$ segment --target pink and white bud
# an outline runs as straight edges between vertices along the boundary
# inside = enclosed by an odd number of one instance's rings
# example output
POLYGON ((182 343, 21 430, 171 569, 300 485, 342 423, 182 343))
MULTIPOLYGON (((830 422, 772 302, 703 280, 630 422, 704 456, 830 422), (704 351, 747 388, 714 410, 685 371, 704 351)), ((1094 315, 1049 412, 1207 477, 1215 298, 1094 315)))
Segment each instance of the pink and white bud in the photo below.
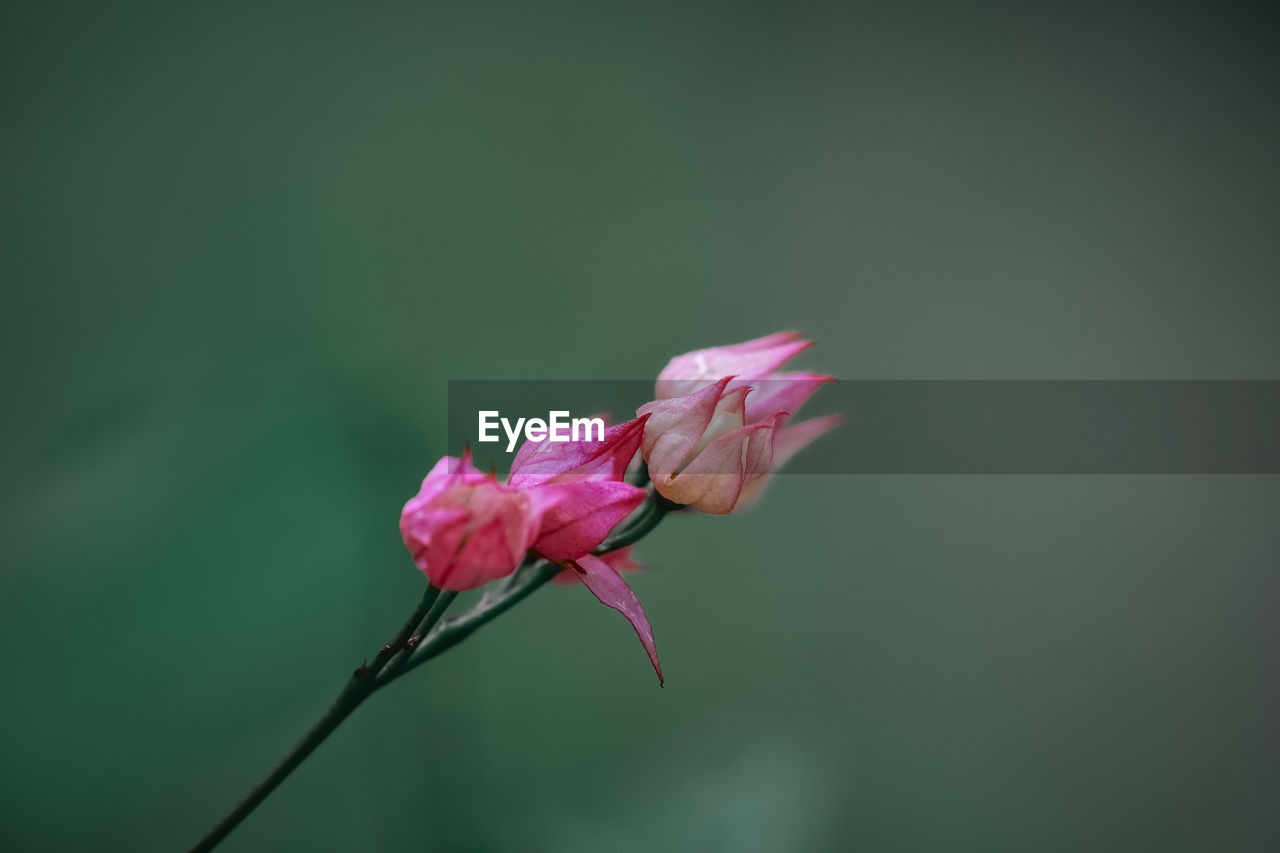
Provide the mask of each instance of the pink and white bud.
POLYGON ((712 514, 727 514, 748 504, 759 492, 769 472, 781 466, 796 451, 839 422, 839 418, 823 418, 791 426, 783 426, 816 389, 834 377, 816 374, 776 372, 786 361, 812 344, 797 333, 784 332, 732 346, 704 349, 673 358, 659 376, 656 388, 658 399, 639 408, 638 414, 648 416, 640 449, 656 489, 667 499, 712 514))

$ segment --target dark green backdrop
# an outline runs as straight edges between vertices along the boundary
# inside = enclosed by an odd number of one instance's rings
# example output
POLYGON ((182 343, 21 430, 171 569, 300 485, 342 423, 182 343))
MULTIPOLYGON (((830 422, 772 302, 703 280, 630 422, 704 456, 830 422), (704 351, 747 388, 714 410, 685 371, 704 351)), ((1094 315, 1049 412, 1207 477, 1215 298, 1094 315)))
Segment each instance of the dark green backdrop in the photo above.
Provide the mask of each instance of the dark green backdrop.
MULTIPOLYGON (((796 326, 820 341, 805 365, 852 378, 1280 378, 1280 128, 1275 19, 1261 6, 705 4, 125 4, 5 3, 0 24, 0 382, 0 846, 10 850, 175 850, 191 842, 320 712, 353 667, 392 633, 421 588, 395 528, 400 507, 444 446, 444 385, 449 378, 647 378, 677 352, 796 326)), ((580 589, 549 589, 360 711, 226 843, 226 850, 620 851, 991 850, 1262 850, 1280 845, 1277 647, 1280 481, 1263 477, 811 477, 783 478, 745 518, 675 518, 640 550, 651 571, 635 583, 654 623, 669 685, 660 691, 629 628, 580 589)))

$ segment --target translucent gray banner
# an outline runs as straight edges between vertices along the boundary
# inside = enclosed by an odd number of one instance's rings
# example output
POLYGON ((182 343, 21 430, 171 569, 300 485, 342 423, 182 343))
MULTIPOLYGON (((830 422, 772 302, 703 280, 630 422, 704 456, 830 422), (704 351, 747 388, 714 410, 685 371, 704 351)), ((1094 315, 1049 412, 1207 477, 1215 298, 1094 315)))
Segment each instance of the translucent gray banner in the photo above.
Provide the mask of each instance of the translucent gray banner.
MULTIPOLYGON (((790 420, 792 424, 836 413, 845 422, 817 439, 786 464, 787 473, 820 474, 1280 474, 1280 380, 1112 381, 1072 380, 1031 381, 859 380, 824 384, 790 420)), ((490 416, 489 441, 481 441, 480 412, 498 413, 511 426, 521 419, 547 421, 555 411, 570 419, 605 414, 611 423, 629 419, 654 396, 653 380, 452 380, 448 387, 448 438, 452 454, 469 445, 480 468, 506 471, 524 433, 512 445, 508 432, 490 416)), ((764 401, 784 388, 785 380, 752 381, 744 403, 750 420, 754 401, 764 401)))

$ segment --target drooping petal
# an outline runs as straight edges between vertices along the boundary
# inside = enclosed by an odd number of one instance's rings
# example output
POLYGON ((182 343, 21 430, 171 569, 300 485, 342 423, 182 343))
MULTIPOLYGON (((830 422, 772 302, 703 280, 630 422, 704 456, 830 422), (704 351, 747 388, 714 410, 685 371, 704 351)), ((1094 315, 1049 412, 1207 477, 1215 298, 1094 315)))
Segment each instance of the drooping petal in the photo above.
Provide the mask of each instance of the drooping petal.
POLYGON ((660 399, 684 395, 696 390, 707 382, 727 376, 737 376, 746 381, 767 377, 797 354, 813 344, 796 332, 782 332, 734 345, 708 348, 674 357, 659 375, 656 387, 656 396, 660 399))
POLYGON ((513 460, 509 480, 512 485, 524 487, 555 481, 600 479, 605 480, 621 480, 641 443, 646 417, 640 417, 626 422, 605 428, 602 441, 593 441, 588 438, 565 442, 554 442, 547 439, 524 442, 513 460))
POLYGON ((541 517, 541 526, 532 547, 539 553, 554 561, 573 559, 589 552, 603 541, 615 526, 634 511, 645 499, 646 491, 626 483, 596 480, 548 484, 527 489, 528 493, 541 517))
POLYGON ((663 679, 652 628, 637 597, 616 570, 600 558, 588 554, 574 561, 567 562, 566 567, 574 570, 584 584, 601 603, 619 612, 631 623, 642 643, 661 684, 663 679))

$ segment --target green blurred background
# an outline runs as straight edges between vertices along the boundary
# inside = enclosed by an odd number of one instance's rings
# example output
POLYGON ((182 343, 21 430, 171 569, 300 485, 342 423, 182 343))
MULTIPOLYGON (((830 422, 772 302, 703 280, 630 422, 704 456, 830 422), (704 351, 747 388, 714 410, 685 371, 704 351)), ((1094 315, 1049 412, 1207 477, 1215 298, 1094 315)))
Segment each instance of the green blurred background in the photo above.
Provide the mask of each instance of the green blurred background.
MULTIPOLYGON (((445 382, 451 378, 647 378, 674 353, 796 327, 819 341, 804 365, 850 378, 1280 378, 1280 111, 1276 16, 1263 5, 639 4, 211 3, 4 3, 0 28, 0 382, 0 665, 0 845, 9 850, 173 850, 191 843, 321 712, 353 667, 393 633, 422 586, 397 537, 398 511, 444 446, 445 382)), ((227 841, 226 851, 399 849, 428 851, 1261 850, 1280 846, 1277 627, 1280 484, 1275 477, 810 477, 782 478, 746 517, 673 519, 639 550, 651 571, 634 582, 654 624, 669 683, 659 691, 631 629, 578 588, 547 590, 363 708, 227 841)))

